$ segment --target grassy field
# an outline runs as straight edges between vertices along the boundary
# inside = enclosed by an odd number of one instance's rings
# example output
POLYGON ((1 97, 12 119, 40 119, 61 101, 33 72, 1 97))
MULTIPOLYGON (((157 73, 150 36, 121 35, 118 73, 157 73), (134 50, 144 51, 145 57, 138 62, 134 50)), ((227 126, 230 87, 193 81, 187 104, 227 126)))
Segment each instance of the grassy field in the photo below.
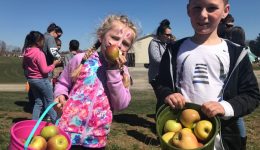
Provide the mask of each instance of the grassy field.
POLYGON ((23 73, 22 64, 22 58, 12 57, 6 57, 0 56, 0 83, 23 83, 25 82, 25 78, 23 73))
MULTIPOLYGON (((136 91, 132 91, 133 98, 129 108, 119 113, 115 113, 113 122, 111 132, 109 136, 109 143, 107 149, 110 150, 158 150, 160 149, 154 129, 155 124, 154 122, 153 115, 155 103, 153 92, 150 90, 141 91, 140 90, 136 91)), ((26 107, 28 103, 27 97, 26 93, 20 92, 16 92, 12 93, 8 92, 0 92, 0 150, 6 150, 9 143, 10 136, 9 131, 12 124, 22 120, 29 119, 31 118, 31 114, 26 111, 26 107)), ((255 112, 245 117, 247 129, 248 139, 248 150, 260 150, 260 137, 258 133, 260 133, 260 122, 259 118, 260 114, 260 107, 255 112)))
MULTIPOLYGON (((108 150, 158 150, 160 149, 154 129, 155 125, 153 117, 155 106, 155 98, 154 94, 152 90, 132 90, 132 100, 130 106, 126 110, 114 114, 114 118, 111 131, 109 137, 109 143, 107 147, 108 150)), ((27 109, 28 103, 27 94, 23 92, 0 92, 0 150, 6 150, 9 143, 10 137, 10 129, 13 124, 19 121, 27 119, 31 119, 31 115, 27 109)), ((21 59, 17 58, 7 57, 0 57, 0 83, 24 83, 25 81, 22 70, 21 65, 21 59)), ((253 113, 245 117, 246 124, 247 128, 248 142, 247 147, 248 150, 260 150, 260 134, 260 108, 257 108, 253 113)), ((255 65, 254 68, 259 69, 259 65, 255 65)))

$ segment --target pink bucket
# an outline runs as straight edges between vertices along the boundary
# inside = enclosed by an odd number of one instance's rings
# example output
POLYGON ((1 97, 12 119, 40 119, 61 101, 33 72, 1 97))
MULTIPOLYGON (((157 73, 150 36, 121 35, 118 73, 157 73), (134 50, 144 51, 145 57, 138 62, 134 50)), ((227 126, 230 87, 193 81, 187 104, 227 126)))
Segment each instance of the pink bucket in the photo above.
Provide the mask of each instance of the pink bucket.
MULTIPOLYGON (((12 126, 10 131, 11 135, 9 147, 9 150, 24 150, 24 144, 22 141, 26 142, 25 141, 28 137, 31 131, 35 125, 37 121, 35 120, 24 120, 26 121, 21 121, 17 123, 12 126)), ((48 122, 41 121, 41 122, 36 130, 34 135, 39 135, 41 130, 44 126, 50 125, 52 123, 46 123, 48 122)), ((69 141, 69 145, 67 150, 69 150, 71 146, 71 144, 70 137, 62 130, 60 130, 60 134, 64 135, 67 139, 69 141)), ((28 150, 33 150, 29 148, 28 146, 28 150)))
MULTIPOLYGON (((42 121, 42 120, 51 107, 52 107, 57 103, 54 103, 48 107, 42 115, 39 120, 26 120, 18 122, 13 125, 10 130, 11 137, 10 138, 10 143, 8 149, 9 150, 24 150, 25 148, 27 137, 28 139, 28 144, 30 143, 29 138, 31 138, 33 134, 34 135, 40 135, 40 132, 44 126, 50 125, 52 124, 44 121, 42 121)), ((69 150, 71 147, 71 142, 70 138, 64 131, 59 129, 59 133, 65 136, 67 139, 69 143, 67 150, 69 150)), ((34 150, 32 149, 28 147, 27 150, 34 150)))

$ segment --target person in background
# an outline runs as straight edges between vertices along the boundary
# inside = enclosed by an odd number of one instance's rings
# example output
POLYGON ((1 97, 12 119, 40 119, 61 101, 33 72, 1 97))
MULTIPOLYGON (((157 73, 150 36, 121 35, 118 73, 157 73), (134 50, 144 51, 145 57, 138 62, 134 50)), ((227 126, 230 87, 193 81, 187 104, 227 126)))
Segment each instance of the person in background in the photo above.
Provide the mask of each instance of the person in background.
POLYGON ((85 53, 81 53, 74 55, 65 67, 56 84, 54 93, 55 101, 59 103, 56 108, 57 112, 62 113, 58 126, 68 134, 72 142, 72 150, 79 149, 104 149, 107 143, 107 139, 112 121, 112 112, 122 110, 128 107, 131 97, 129 87, 130 75, 126 64, 126 54, 132 46, 137 37, 137 30, 134 24, 126 16, 110 15, 103 22, 97 31, 97 41, 92 48, 88 49, 85 53), (105 54, 107 47, 112 46, 117 46, 122 53, 119 56, 114 63, 109 61, 105 54), (102 53, 96 52, 99 47, 102 53))
POLYGON ((219 37, 227 39, 231 38, 228 36, 230 36, 229 34, 231 30, 234 25, 234 22, 235 20, 231 14, 228 14, 223 20, 222 18, 218 26, 218 33, 219 37))
MULTIPOLYGON (((63 69, 64 63, 64 57, 61 56, 61 63, 59 65, 55 66, 55 69, 53 71, 53 76, 52 80, 53 90, 54 88, 54 87, 57 81, 57 79, 61 73, 63 69)), ((57 47, 57 52, 60 56, 61 55, 60 52, 60 51, 62 44, 62 40, 61 42, 60 38, 55 38, 56 43, 57 47)))
MULTIPOLYGON (((41 113, 53 102, 53 93, 51 84, 48 78, 48 73, 52 71, 55 67, 57 65, 60 63, 60 60, 54 60, 52 64, 48 66, 46 62, 46 59, 44 54, 42 50, 44 43, 44 35, 41 33, 37 31, 32 31, 26 36, 25 40, 24 51, 23 63, 23 67, 25 72, 25 75, 28 81, 34 97, 35 99, 35 103, 33 108, 32 119, 34 120, 38 120, 40 116, 41 113)), ((56 121, 57 114, 56 114, 55 110, 51 109, 48 113, 51 119, 52 123, 55 123, 56 121)))
MULTIPOLYGON (((158 26, 155 38, 152 39, 149 45, 148 50, 149 61, 148 74, 149 82, 154 89, 154 82, 156 77, 158 73, 160 61, 168 43, 175 41, 176 38, 172 35, 172 31, 170 25, 170 21, 167 19, 165 19, 161 21, 159 26, 158 26)), ((162 104, 157 99, 156 109, 156 113, 158 109, 162 104)), ((156 92, 154 90, 156 97, 158 97, 156 92)))
MULTIPOLYGON (((58 53, 58 49, 57 44, 55 39, 60 37, 61 36, 63 32, 61 28, 54 23, 52 23, 48 26, 47 31, 44 35, 45 42, 44 43, 43 52, 45 53, 46 57, 47 65, 51 65, 53 62, 53 61, 61 58, 60 54, 58 53)), ((49 79, 52 80, 53 76, 53 72, 50 72, 49 75, 49 79)))
POLYGON ((69 50, 70 52, 69 53, 65 55, 64 60, 64 66, 66 66, 71 58, 79 52, 79 45, 80 45, 78 40, 71 40, 69 44, 69 50))
POLYGON ((195 103, 201 105, 201 110, 206 116, 211 117, 219 116, 221 124, 221 132, 216 136, 214 148, 218 150, 222 149, 231 150, 240 150, 242 147, 240 132, 237 122, 239 117, 242 117, 254 111, 259 105, 260 96, 258 84, 251 64, 248 57, 246 56, 247 52, 241 47, 228 40, 224 40, 218 36, 217 30, 221 19, 228 15, 230 7, 228 0, 189 0, 187 7, 187 11, 194 31, 194 35, 177 41, 173 44, 168 46, 162 58, 159 70, 158 81, 156 81, 156 89, 159 94, 159 99, 174 109, 182 109, 186 102, 195 103))
POLYGON ((61 42, 60 38, 55 38, 55 40, 57 47, 57 51, 59 51, 60 50, 62 45, 62 40, 61 42))

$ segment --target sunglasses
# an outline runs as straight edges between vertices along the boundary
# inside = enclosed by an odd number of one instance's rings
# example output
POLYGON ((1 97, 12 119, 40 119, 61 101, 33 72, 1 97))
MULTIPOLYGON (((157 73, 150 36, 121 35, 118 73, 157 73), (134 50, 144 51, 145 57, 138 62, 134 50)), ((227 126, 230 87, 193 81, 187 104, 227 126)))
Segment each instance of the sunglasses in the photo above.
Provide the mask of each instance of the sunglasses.
POLYGON ((164 34, 165 36, 170 37, 173 35, 171 34, 164 34))

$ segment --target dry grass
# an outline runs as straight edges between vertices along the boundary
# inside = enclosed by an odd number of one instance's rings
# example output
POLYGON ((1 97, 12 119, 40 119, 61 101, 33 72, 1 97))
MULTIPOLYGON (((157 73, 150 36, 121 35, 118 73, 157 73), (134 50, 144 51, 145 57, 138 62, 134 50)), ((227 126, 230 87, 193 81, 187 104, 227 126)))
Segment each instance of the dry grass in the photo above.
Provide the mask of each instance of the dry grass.
MULTIPOLYGON (((158 150, 160 149, 158 141, 156 136, 154 127, 155 127, 153 116, 155 101, 153 92, 150 90, 143 91, 137 90, 139 91, 132 91, 133 100, 128 109, 118 113, 115 113, 110 135, 109 136, 109 143, 107 147, 108 150, 158 150)), ((9 131, 12 124, 18 121, 31 118, 31 114, 26 112, 24 108, 27 104, 26 93, 0 93, 0 142, 1 140, 0 150, 6 150, 9 143, 10 136, 9 131)), ((260 150, 260 135, 257 133, 260 133, 260 108, 257 108, 253 113, 245 117, 246 124, 247 128, 248 141, 247 148, 249 150, 260 150)))

